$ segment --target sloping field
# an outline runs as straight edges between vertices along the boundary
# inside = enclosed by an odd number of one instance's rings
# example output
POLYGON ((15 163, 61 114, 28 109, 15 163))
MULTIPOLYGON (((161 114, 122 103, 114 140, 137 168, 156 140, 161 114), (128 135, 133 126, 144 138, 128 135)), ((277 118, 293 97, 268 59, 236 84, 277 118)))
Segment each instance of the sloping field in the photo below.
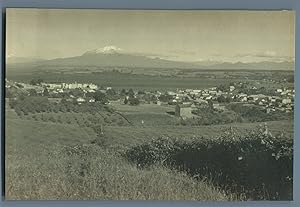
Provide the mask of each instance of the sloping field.
POLYGON ((203 181, 197 181, 190 177, 184 173, 175 172, 163 167, 156 167, 145 170, 141 170, 119 157, 115 155, 113 151, 110 152, 95 145, 87 144, 95 135, 91 129, 87 128, 81 128, 77 125, 67 124, 60 124, 18 119, 6 119, 6 135, 5 182, 6 189, 5 190, 6 199, 11 200, 24 200, 28 199, 32 200, 47 199, 54 200, 81 199, 105 199, 114 200, 118 199, 123 200, 159 200, 227 200, 226 196, 211 185, 203 181))
POLYGON ((116 109, 118 111, 122 113, 165 113, 169 111, 174 111, 175 106, 161 106, 154 104, 142 104, 135 106, 128 105, 117 103, 119 102, 112 102, 110 105, 116 109))
MULTIPOLYGON (((179 173, 165 168, 161 166, 142 170, 124 160, 116 154, 117 150, 124 150, 141 143, 148 139, 156 139, 162 136, 169 136, 184 139, 195 137, 206 139, 213 139, 231 126, 241 133, 247 130, 255 129, 260 123, 242 123, 226 125, 202 126, 195 127, 164 125, 152 125, 118 126, 114 124, 103 125, 104 134, 110 147, 104 149, 99 146, 90 144, 97 136, 91 128, 87 127, 85 121, 95 119, 95 124, 104 120, 102 116, 80 113, 50 113, 32 114, 21 119, 14 111, 7 108, 6 113, 6 138, 5 142, 6 152, 5 162, 6 178, 6 193, 7 199, 138 199, 148 199, 205 200, 209 199, 224 200, 229 199, 212 186, 202 181, 197 181, 183 173, 179 173)), ((271 133, 285 133, 292 137, 293 131, 293 121, 275 121, 266 123, 271 133)), ((160 116, 160 112, 155 113, 145 113, 145 117, 160 116)), ((137 117, 138 113, 134 112, 126 112, 130 115, 137 117)), ((229 195, 231 199, 239 199, 234 195, 229 195)), ((106 116, 110 119, 115 116, 106 116)), ((141 116, 135 119, 140 120, 141 116)))
POLYGON ((81 127, 91 127, 91 126, 103 124, 104 125, 119 125, 117 126, 129 125, 129 123, 121 116, 117 114, 107 113, 104 112, 92 114, 88 113, 60 112, 55 113, 53 112, 49 112, 47 113, 42 113, 30 114, 23 117, 24 119, 37 121, 42 122, 51 122, 61 124, 66 124, 77 125, 81 127))
MULTIPOLYGON (((159 137, 164 136, 174 137, 182 139, 189 139, 194 137, 199 138, 209 139, 213 139, 219 136, 231 127, 239 133, 244 133, 250 130, 255 130, 259 128, 259 124, 263 128, 264 123, 236 123, 234 124, 219 125, 205 126, 189 127, 183 126, 169 126, 165 125, 160 127, 144 126, 133 126, 125 127, 106 126, 103 128, 106 136, 110 141, 111 144, 116 145, 127 146, 131 146, 142 142, 149 139, 155 139, 159 137)), ((267 122, 268 129, 273 135, 277 135, 283 133, 286 137, 293 138, 293 128, 294 126, 292 121, 273 121, 271 122, 267 122)))
POLYGON ((178 122, 177 118, 167 113, 168 112, 174 112, 174 106, 161 106, 154 104, 141 104, 137 106, 126 105, 118 103, 112 103, 111 106, 115 108, 118 112, 122 113, 134 126, 154 126, 159 127, 163 125, 174 125, 178 122))
POLYGON ((6 132, 5 130, 6 138, 6 151, 7 155, 14 153, 20 154, 21 156, 25 156, 33 151, 39 152, 39 147, 47 147, 47 145, 56 145, 54 144, 65 145, 86 143, 93 139, 96 135, 92 129, 85 127, 80 128, 78 125, 57 124, 48 122, 42 122, 25 120, 17 119, 6 119, 6 132))
POLYGON ((10 108, 8 102, 8 98, 6 98, 5 101, 5 113, 6 119, 14 119, 18 118, 17 114, 16 114, 15 110, 10 108))

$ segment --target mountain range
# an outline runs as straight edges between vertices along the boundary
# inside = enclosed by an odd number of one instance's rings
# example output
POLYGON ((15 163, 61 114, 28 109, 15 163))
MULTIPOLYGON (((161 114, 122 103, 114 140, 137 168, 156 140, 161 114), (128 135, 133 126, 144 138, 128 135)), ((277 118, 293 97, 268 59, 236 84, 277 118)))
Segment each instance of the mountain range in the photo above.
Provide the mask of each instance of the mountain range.
POLYGON ((113 46, 108 46, 100 49, 88 51, 79 56, 70 57, 64 58, 59 58, 48 60, 37 58, 24 58, 10 57, 6 59, 7 64, 32 64, 40 66, 53 66, 57 67, 62 66, 77 66, 81 67, 90 66, 102 67, 103 68, 107 67, 112 68, 112 67, 131 68, 142 68, 181 69, 214 69, 227 70, 232 69, 236 70, 240 69, 263 70, 294 70, 295 66, 295 63, 290 61, 276 62, 267 61, 246 63, 242 62, 209 62, 205 61, 195 62, 184 62, 180 61, 168 60, 161 58, 155 57, 155 58, 144 55, 136 54, 123 53, 120 49, 113 46))

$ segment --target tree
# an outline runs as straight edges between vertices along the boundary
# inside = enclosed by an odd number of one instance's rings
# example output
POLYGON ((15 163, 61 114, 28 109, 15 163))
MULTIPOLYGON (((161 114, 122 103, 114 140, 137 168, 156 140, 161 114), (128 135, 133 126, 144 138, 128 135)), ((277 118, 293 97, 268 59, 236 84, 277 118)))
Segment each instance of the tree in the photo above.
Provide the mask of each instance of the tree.
POLYGON ((43 96, 49 96, 49 92, 47 88, 45 88, 43 92, 43 96))
POLYGON ((39 85, 43 82, 45 82, 40 78, 35 78, 31 80, 30 83, 32 85, 39 85))
POLYGON ((147 94, 143 91, 139 90, 138 93, 140 95, 144 95, 147 94))
POLYGON ((37 93, 35 89, 29 89, 29 92, 30 96, 37 96, 37 93))
POLYGON ((114 89, 108 89, 106 92, 106 93, 108 97, 108 99, 112 100, 116 100, 120 97, 119 96, 114 89))
POLYGON ((139 105, 140 102, 138 98, 129 98, 129 100, 128 100, 131 106, 132 105, 139 105))
POLYGON ((123 88, 120 92, 121 97, 122 96, 126 95, 126 90, 124 89, 123 88))
POLYGON ((231 96, 227 96, 226 98, 226 102, 229 103, 232 101, 232 97, 231 96))
POLYGON ((69 94, 75 96, 76 97, 83 96, 84 93, 83 92, 81 89, 73 89, 72 92, 71 90, 69 94))
POLYGON ((213 104, 212 100, 208 100, 208 105, 210 109, 213 109, 213 104))
POLYGON ((164 102, 168 102, 172 100, 173 98, 173 96, 166 94, 162 95, 159 97, 160 102, 161 101, 164 102))
POLYGON ((144 95, 144 100, 148 102, 153 101, 157 101, 157 99, 155 95, 147 94, 144 95))
POLYGON ((127 96, 126 98, 125 96, 124 103, 125 104, 129 103, 128 102, 127 96))
POLYGON ((228 91, 229 90, 229 86, 225 84, 220 84, 217 88, 217 90, 224 91, 228 91))
POLYGON ((134 97, 134 93, 133 89, 129 89, 128 94, 129 97, 134 97))
POLYGON ((114 89, 109 89, 105 92, 109 95, 112 96, 116 95, 116 93, 114 89))
POLYGON ((222 95, 218 97, 217 100, 219 103, 223 103, 226 102, 226 98, 222 95))
POLYGON ((108 100, 105 94, 100 91, 96 91, 94 94, 94 98, 96 102, 101 102, 99 103, 104 104, 108 103, 108 100))

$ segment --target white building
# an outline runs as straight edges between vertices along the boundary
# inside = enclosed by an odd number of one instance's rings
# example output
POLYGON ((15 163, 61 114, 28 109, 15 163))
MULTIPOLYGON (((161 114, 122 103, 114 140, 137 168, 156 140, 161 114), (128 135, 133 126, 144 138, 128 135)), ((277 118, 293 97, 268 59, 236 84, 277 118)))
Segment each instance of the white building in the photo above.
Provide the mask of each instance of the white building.
POLYGON ((79 103, 81 103, 85 102, 85 99, 81 97, 80 97, 75 100, 79 103))
POLYGON ((291 99, 287 98, 286 99, 282 99, 282 103, 285 104, 291 103, 291 99))

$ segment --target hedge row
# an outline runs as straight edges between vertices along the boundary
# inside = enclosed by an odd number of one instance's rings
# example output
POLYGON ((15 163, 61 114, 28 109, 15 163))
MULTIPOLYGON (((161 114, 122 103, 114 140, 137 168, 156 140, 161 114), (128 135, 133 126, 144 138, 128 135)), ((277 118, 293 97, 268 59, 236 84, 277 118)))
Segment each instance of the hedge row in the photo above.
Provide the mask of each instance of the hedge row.
POLYGON ((292 199, 293 163, 293 141, 284 137, 274 137, 262 130, 254 130, 245 135, 238 135, 231 131, 225 133, 216 139, 209 140, 200 138, 187 141, 165 137, 153 140, 132 148, 127 151, 124 155, 128 160, 135 163, 140 167, 146 167, 159 164, 165 165, 173 169, 186 171, 191 175, 202 179, 207 178, 211 179, 214 183, 230 193, 236 193, 244 195, 247 199, 272 200, 288 200, 292 199))

